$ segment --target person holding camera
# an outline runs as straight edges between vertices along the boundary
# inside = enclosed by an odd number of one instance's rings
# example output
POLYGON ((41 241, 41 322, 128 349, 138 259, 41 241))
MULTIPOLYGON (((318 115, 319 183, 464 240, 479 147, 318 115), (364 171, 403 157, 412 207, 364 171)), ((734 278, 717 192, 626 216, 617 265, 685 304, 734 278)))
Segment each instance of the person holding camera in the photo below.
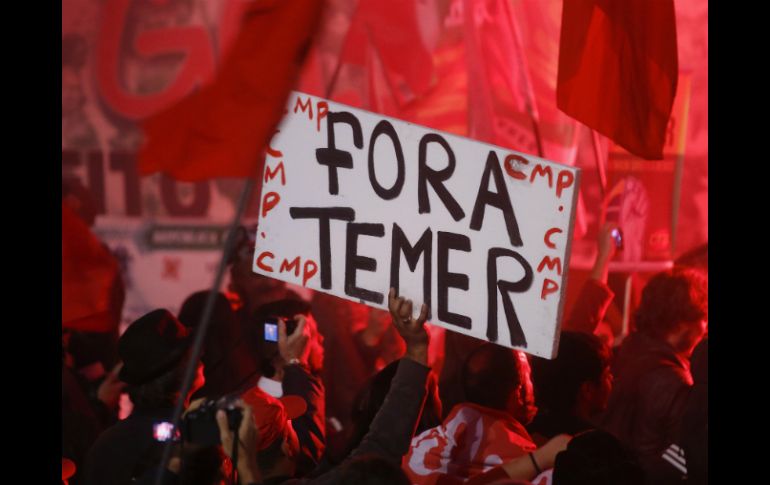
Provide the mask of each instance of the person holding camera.
POLYGON ((160 462, 165 440, 173 437, 174 432, 169 422, 178 399, 183 399, 188 405, 190 396, 203 385, 202 367, 199 363, 197 377, 186 397, 179 395, 185 369, 190 357, 192 340, 190 332, 168 310, 158 309, 143 316, 130 325, 118 341, 118 352, 123 364, 118 377, 128 385, 127 391, 133 404, 133 410, 130 416, 104 431, 98 438, 87 454, 84 474, 85 484, 128 484, 147 473, 160 462))
POLYGON ((617 252, 622 250, 622 242, 620 229, 615 223, 607 222, 600 227, 597 239, 597 255, 588 277, 581 289, 575 305, 564 323, 564 330, 594 334, 599 327, 614 297, 614 292, 608 287, 609 264, 617 252))
POLYGON ((284 299, 262 305, 256 312, 258 322, 263 322, 261 342, 262 376, 259 381, 259 388, 276 397, 291 395, 302 397, 306 404, 306 410, 300 415, 292 419, 291 424, 298 437, 300 447, 297 465, 296 476, 303 476, 315 468, 319 462, 325 450, 326 441, 325 430, 325 390, 321 377, 321 372, 324 361, 323 338, 310 311, 310 305, 302 300, 284 299))
MULTIPOLYGON (((395 295, 395 291, 391 289, 389 296, 389 308, 394 325, 406 344, 406 353, 400 362, 388 394, 382 407, 375 417, 369 431, 360 444, 341 465, 317 477, 286 480, 286 471, 291 465, 284 460, 297 456, 285 452, 269 463, 264 450, 290 450, 290 446, 276 445, 276 437, 269 439, 265 430, 265 414, 254 412, 255 408, 269 403, 272 398, 261 392, 243 398, 244 417, 250 415, 253 419, 244 419, 236 432, 229 428, 226 414, 222 411, 216 415, 224 451, 230 456, 237 456, 237 466, 242 484, 262 484, 267 485, 279 483, 313 485, 338 483, 349 472, 349 463, 375 455, 395 469, 399 468, 404 455, 408 451, 414 429, 422 411, 430 369, 427 365, 429 334, 424 326, 427 316, 427 306, 423 305, 417 319, 413 315, 413 305, 411 301, 395 295), (231 451, 237 437, 237 451, 231 451)), ((301 320, 291 337, 286 338, 284 321, 279 326, 279 342, 284 341, 284 350, 287 354, 298 353, 298 358, 307 351, 302 348, 306 337, 301 320)), ((278 434, 280 438, 285 440, 284 435, 278 434)))

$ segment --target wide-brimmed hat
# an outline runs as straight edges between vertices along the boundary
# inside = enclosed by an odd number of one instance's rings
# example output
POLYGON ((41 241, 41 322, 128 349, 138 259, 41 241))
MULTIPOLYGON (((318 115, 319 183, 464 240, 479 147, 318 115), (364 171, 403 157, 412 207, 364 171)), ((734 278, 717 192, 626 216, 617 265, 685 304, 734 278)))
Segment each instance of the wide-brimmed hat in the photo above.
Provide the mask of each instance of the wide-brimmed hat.
POLYGON ((131 385, 140 385, 156 378, 170 370, 181 361, 187 352, 192 342, 190 333, 171 313, 164 309, 157 309, 143 316, 131 324, 118 341, 118 352, 124 364, 118 376, 121 380, 131 385))

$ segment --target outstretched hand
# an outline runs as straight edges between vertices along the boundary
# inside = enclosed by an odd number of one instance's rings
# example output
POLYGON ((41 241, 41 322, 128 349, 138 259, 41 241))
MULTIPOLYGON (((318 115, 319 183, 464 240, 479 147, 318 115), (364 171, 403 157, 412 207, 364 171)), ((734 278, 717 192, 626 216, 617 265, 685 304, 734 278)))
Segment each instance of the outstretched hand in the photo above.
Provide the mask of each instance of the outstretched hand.
POLYGON ((288 363, 293 359, 297 359, 304 364, 307 364, 310 347, 310 329, 306 317, 303 315, 299 314, 294 317, 297 322, 297 326, 292 334, 287 335, 286 323, 284 319, 280 319, 278 325, 278 344, 279 352, 284 361, 288 363))
POLYGON ((426 366, 429 340, 429 335, 428 331, 424 326, 428 312, 428 305, 422 304, 419 316, 415 319, 413 316, 413 304, 411 300, 396 296, 395 289, 391 288, 388 297, 388 306, 395 327, 406 343, 406 357, 410 358, 426 366))
POLYGON ((608 276, 608 265, 617 251, 616 245, 612 236, 612 231, 619 228, 618 224, 607 222, 600 227, 597 239, 597 245, 598 249, 596 259, 591 273, 591 277, 606 284, 608 276))

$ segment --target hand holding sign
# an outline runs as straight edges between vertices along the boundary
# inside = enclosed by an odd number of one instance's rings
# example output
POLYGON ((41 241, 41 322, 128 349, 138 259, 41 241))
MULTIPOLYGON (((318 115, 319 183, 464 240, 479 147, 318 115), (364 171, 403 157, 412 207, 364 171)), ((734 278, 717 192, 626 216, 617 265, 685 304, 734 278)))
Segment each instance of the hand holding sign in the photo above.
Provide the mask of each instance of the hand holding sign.
POLYGON ((260 274, 381 309, 388 308, 383 288, 394 288, 398 294, 425 304, 433 325, 548 358, 556 355, 571 241, 579 183, 579 170, 536 157, 405 122, 300 93, 292 93, 278 134, 272 141, 273 153, 266 158, 263 181, 263 197, 252 269, 260 274))
POLYGON ((422 304, 419 316, 415 319, 413 316, 413 305, 411 300, 396 296, 395 289, 391 288, 388 297, 388 305, 393 321, 394 325, 406 344, 406 357, 410 358, 426 366, 427 364, 429 337, 428 331, 424 326, 428 312, 428 305, 422 304))

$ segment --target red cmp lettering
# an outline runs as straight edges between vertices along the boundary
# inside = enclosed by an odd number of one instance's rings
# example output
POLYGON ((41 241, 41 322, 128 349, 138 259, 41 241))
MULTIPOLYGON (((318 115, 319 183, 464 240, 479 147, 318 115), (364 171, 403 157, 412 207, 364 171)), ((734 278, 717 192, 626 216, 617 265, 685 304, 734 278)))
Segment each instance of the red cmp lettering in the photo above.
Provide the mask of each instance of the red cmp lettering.
POLYGON ((504 168, 508 175, 516 179, 523 180, 527 178, 526 174, 520 171, 516 170, 511 162, 513 160, 521 163, 525 165, 529 163, 527 159, 519 155, 511 154, 505 157, 504 168))
POLYGON ((571 171, 564 170, 559 173, 556 188, 556 196, 560 198, 562 190, 570 187, 574 182, 574 175, 571 171))
POLYGON ((286 185, 285 172, 283 162, 280 162, 275 168, 275 170, 271 170, 269 166, 266 167, 264 182, 266 183, 275 178, 280 171, 281 179, 281 185, 286 185))
POLYGON ((291 272, 293 269, 295 276, 299 276, 300 266, 300 257, 298 256, 290 262, 284 258, 283 262, 282 262, 280 267, 279 272, 283 273, 283 272, 287 271, 291 272))
POLYGON ((545 300, 547 295, 555 292, 559 289, 559 285, 554 281, 546 278, 543 283, 541 294, 541 300, 545 300))
POLYGON ((302 97, 298 97, 296 101, 294 109, 294 113, 297 113, 298 107, 303 112, 309 111, 309 119, 313 120, 313 114, 311 98, 310 100, 309 96, 303 104, 302 97))
POLYGON ((264 271, 268 272, 272 272, 274 271, 272 267, 267 265, 268 264, 263 263, 263 260, 268 258, 270 259, 274 259, 274 253, 267 251, 263 251, 257 259, 257 266, 264 271))
POLYGON ((530 177, 530 183, 534 183, 535 177, 539 175, 542 177, 547 175, 548 179, 548 186, 550 189, 553 185, 553 174, 552 170, 550 166, 545 166, 545 167, 539 164, 534 168, 530 177))
POLYGON ((279 203, 280 199, 280 195, 275 192, 269 192, 263 197, 262 208, 262 218, 266 217, 266 214, 271 210, 279 203))
POLYGON ((557 233, 562 233, 563 231, 559 228, 550 228, 546 233, 544 237, 544 241, 547 247, 554 249, 556 248, 555 244, 551 242, 550 238, 551 238, 552 234, 557 233))
POLYGON ((328 112, 328 103, 324 101, 320 101, 317 105, 317 131, 320 132, 320 128, 322 119, 326 117, 328 112))
POLYGON ((276 130, 267 146, 266 151, 270 156, 278 158, 283 156, 282 152, 279 150, 272 148, 272 138, 274 138, 280 131, 281 130, 276 130))
POLYGON ((307 260, 304 264, 303 273, 303 281, 302 285, 305 286, 307 281, 313 276, 317 273, 318 267, 315 262, 311 260, 307 260))
POLYGON ((543 268, 546 266, 552 271, 556 268, 558 275, 562 276, 562 267, 561 262, 559 256, 553 259, 549 256, 545 256, 541 261, 537 268, 537 272, 542 272, 543 268))

